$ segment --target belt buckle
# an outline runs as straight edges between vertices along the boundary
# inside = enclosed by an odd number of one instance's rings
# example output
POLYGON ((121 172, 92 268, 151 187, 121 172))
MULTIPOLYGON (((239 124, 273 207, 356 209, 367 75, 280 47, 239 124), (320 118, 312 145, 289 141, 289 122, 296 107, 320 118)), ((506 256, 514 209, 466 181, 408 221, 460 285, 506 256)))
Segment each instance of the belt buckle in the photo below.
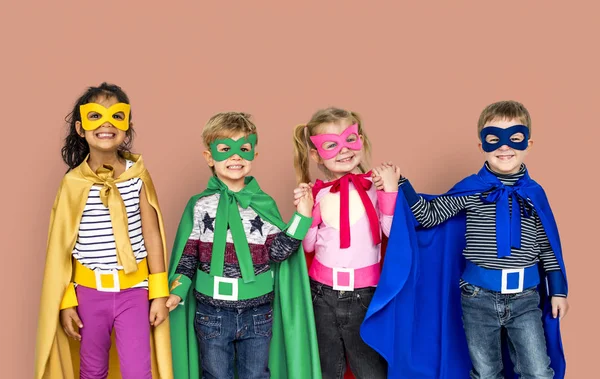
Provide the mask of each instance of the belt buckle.
POLYGON ((333 290, 348 291, 354 291, 354 269, 350 268, 333 268, 333 290), (343 285, 338 284, 338 281, 339 273, 348 273, 349 275, 349 284, 345 286, 343 285))
POLYGON ((213 293, 213 298, 218 300, 237 301, 238 299, 238 280, 235 278, 228 278, 224 277, 214 276, 213 293), (232 295, 224 295, 219 293, 219 283, 230 283, 232 286, 232 295))
POLYGON ((511 294, 520 293, 523 291, 524 281, 524 267, 519 269, 502 269, 501 286, 501 294, 511 294), (507 289, 508 283, 508 274, 514 274, 519 273, 519 283, 517 289, 507 289))
POLYGON ((120 285, 118 271, 117 269, 107 270, 96 269, 94 270, 96 282, 96 290, 103 292, 120 292, 120 285), (103 287, 101 277, 107 275, 112 275, 113 279, 113 287, 103 287))

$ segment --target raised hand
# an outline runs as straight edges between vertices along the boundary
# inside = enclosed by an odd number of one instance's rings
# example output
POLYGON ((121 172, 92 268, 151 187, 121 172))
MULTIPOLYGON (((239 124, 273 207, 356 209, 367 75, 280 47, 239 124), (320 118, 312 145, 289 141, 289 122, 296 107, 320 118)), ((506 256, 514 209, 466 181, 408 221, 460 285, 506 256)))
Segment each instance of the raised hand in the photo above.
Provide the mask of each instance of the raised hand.
POLYGON ((307 217, 312 217, 312 211, 314 204, 314 200, 312 192, 312 184, 308 183, 300 183, 297 188, 294 189, 294 204, 297 208, 297 212, 307 217))
POLYGON ((386 192, 397 192, 398 188, 398 181, 401 176, 400 168, 391 162, 386 162, 381 165, 377 167, 372 170, 372 176, 374 184, 378 190, 382 190, 386 192))

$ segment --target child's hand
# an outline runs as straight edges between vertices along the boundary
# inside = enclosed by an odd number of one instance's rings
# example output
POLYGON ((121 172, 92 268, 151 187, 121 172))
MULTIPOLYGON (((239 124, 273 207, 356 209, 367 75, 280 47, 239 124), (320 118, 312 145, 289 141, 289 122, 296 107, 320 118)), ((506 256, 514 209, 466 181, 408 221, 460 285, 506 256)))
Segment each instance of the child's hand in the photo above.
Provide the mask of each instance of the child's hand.
POLYGON ((173 311, 179 304, 180 303, 182 299, 177 295, 171 294, 167 299, 165 306, 168 308, 169 312, 173 311))
POLYGON ((569 307, 568 301, 566 297, 563 297, 555 296, 551 298, 552 312, 553 317, 555 318, 558 316, 560 320, 561 319, 567 314, 569 307))
POLYGON ((297 208, 297 212, 307 217, 312 217, 312 210, 314 205, 314 201, 312 191, 312 184, 300 183, 298 187, 294 191, 294 204, 297 208))
POLYGON ((149 320, 151 325, 155 327, 159 326, 159 325, 168 318, 169 311, 166 305, 167 298, 163 297, 161 298, 156 298, 151 301, 150 310, 149 320))
POLYGON ((383 179, 380 174, 378 168, 374 168, 373 170, 372 168, 372 177, 373 183, 375 186, 377 190, 381 190, 382 191, 384 190, 384 186, 383 179))
POLYGON ((374 169, 372 173, 373 182, 378 190, 383 190, 386 192, 397 192, 398 188, 398 181, 401 175, 399 167, 390 162, 385 162, 380 166, 374 169))
POLYGON ((81 335, 74 329, 73 323, 75 323, 79 328, 83 328, 83 325, 74 306, 71 308, 64 309, 60 311, 60 316, 61 324, 64 330, 68 337, 72 338, 78 341, 81 341, 81 335))
POLYGON ((307 191, 310 191, 312 195, 312 187, 315 185, 312 183, 307 183, 309 184, 304 183, 300 183, 294 190, 294 206, 297 206, 301 198, 305 195, 307 191))

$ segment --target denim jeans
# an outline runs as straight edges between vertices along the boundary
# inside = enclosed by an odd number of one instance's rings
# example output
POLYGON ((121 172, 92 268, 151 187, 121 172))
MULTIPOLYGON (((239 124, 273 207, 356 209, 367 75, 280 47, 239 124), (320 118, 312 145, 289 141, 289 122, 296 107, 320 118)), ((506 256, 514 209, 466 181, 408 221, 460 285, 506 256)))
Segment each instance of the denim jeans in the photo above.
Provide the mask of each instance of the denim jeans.
POLYGON ((539 306, 540 298, 536 288, 527 289, 517 294, 503 294, 483 289, 474 285, 467 284, 461 288, 461 298, 463 314, 463 322, 470 355, 473 366, 470 375, 471 379, 504 379, 502 372, 503 366, 501 341, 502 328, 506 333, 510 356, 516 373, 520 375, 520 379, 552 379, 554 375, 547 352, 544 332, 542 324, 542 312, 539 306))
POLYGON ((270 373, 268 368, 269 348, 272 332, 272 308, 270 304, 261 305, 255 308, 239 309, 216 308, 198 301, 195 322, 195 327, 200 349, 200 360, 202 371, 202 379, 234 379, 234 364, 237 363, 237 379, 265 379, 270 378, 270 373))
POLYGON ((342 291, 334 290, 328 286, 311 280, 311 287, 322 373, 322 379, 342 379, 346 369, 346 356, 355 379, 385 379, 387 375, 387 364, 383 358, 363 341, 359 334, 360 326, 365 316, 375 290, 371 287, 358 289, 354 291, 342 291))

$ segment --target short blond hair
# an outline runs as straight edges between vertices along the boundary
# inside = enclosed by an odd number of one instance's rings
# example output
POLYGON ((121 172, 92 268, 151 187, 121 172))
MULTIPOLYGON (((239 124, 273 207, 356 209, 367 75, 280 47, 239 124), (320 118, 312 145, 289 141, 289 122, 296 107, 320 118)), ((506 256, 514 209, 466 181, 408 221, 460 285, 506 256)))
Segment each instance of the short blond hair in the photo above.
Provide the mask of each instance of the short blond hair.
MULTIPOLYGON (((213 115, 207 122, 202 131, 202 138, 206 148, 210 149, 210 144, 214 142, 215 140, 229 138, 239 133, 243 133, 247 136, 253 134, 257 134, 257 129, 254 123, 250 120, 251 116, 250 114, 241 112, 223 112, 213 115)), ((256 143, 258 143, 258 134, 256 143)))
POLYGON ((483 128, 488 122, 496 120, 512 120, 516 119, 529 129, 529 134, 531 137, 531 118, 529 112, 524 106, 524 105, 516 101, 509 100, 507 101, 501 101, 488 105, 482 112, 479 118, 477 131, 479 137, 483 128))

